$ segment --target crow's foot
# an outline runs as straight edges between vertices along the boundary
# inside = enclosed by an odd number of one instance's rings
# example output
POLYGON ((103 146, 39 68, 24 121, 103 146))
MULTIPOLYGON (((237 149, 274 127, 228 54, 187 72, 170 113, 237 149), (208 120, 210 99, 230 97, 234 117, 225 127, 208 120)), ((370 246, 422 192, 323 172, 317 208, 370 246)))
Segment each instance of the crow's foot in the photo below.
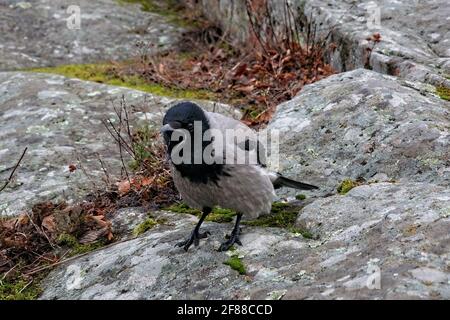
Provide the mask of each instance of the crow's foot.
POLYGON ((219 251, 226 251, 230 249, 233 245, 233 244, 237 244, 241 246, 242 246, 242 244, 239 238, 240 232, 241 231, 234 233, 233 233, 227 237, 228 239, 228 240, 222 243, 218 250, 219 251))
POLYGON ((183 247, 185 251, 188 251, 189 247, 194 243, 195 247, 199 245, 199 239, 202 239, 207 238, 208 235, 210 235, 210 232, 206 231, 207 232, 199 233, 198 231, 194 230, 191 234, 189 238, 184 241, 177 243, 176 246, 181 247, 183 247))

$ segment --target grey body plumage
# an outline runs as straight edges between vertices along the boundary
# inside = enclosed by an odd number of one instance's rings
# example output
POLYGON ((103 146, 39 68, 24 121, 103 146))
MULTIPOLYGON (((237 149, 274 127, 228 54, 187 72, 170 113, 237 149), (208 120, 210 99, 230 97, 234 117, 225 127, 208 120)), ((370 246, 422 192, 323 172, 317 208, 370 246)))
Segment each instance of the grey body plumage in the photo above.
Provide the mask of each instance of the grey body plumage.
POLYGON ((215 113, 204 111, 195 104, 188 102, 182 102, 169 109, 164 118, 162 132, 168 148, 174 182, 177 189, 180 193, 184 202, 191 207, 201 209, 204 213, 197 226, 187 240, 179 244, 187 250, 192 243, 198 244, 199 239, 207 237, 206 233, 199 233, 200 225, 214 206, 235 210, 238 214, 236 224, 228 241, 224 242, 219 250, 227 250, 235 243, 240 244, 239 235, 240 231, 239 224, 241 217, 245 219, 254 219, 262 215, 269 214, 275 194, 274 189, 283 186, 305 189, 317 189, 317 187, 292 180, 284 177, 277 173, 268 171, 259 161, 236 163, 236 156, 234 149, 241 149, 249 158, 256 159, 258 152, 257 146, 258 142, 255 132, 242 123, 234 119, 215 113), (202 151, 209 146, 213 151, 214 163, 174 163, 170 153, 178 146, 187 141, 171 141, 171 134, 178 129, 184 129, 193 134, 193 121, 201 121, 204 132, 210 129, 224 132, 228 129, 239 130, 231 146, 213 139, 204 143, 202 151), (228 146, 223 149, 222 144, 228 146))
POLYGON ((265 175, 260 168, 256 166, 236 165, 225 165, 224 170, 227 175, 221 175, 216 183, 199 183, 193 182, 181 176, 180 172, 172 165, 172 174, 176 188, 180 193, 184 202, 191 207, 201 209, 205 207, 210 207, 219 206, 223 208, 231 209, 244 214, 244 219, 254 219, 261 215, 270 213, 271 206, 274 196, 274 188, 269 176, 265 175))

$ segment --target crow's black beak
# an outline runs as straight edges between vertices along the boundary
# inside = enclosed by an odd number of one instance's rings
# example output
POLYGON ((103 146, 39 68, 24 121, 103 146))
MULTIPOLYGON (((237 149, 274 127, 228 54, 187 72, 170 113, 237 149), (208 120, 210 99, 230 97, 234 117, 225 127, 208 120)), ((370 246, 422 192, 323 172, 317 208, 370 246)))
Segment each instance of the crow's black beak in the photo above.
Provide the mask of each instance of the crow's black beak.
POLYGON ((171 138, 171 136, 174 130, 174 128, 168 123, 169 124, 165 124, 160 130, 160 132, 162 135, 167 146, 168 145, 169 145, 171 138))

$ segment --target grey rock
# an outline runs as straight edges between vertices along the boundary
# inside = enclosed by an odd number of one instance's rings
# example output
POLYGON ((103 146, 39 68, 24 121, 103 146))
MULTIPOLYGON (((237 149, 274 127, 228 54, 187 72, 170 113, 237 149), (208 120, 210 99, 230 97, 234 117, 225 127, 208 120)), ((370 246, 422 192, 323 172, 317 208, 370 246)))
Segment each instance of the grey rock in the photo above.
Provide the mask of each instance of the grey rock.
MULTIPOLYGON (((429 182, 450 186, 450 103, 435 96, 417 89, 418 84, 363 69, 358 69, 353 71, 342 73, 304 87, 300 94, 293 99, 278 106, 277 110, 267 130, 280 130, 279 170, 285 175, 318 185, 324 194, 336 191, 337 186, 345 179, 363 178, 367 181, 384 181, 399 180, 429 182)), ((294 195, 292 191, 280 189, 279 196, 294 195)))
POLYGON ((111 223, 112 228, 112 232, 116 235, 126 236, 130 236, 135 228, 140 224, 145 221, 146 218, 149 217, 149 210, 142 207, 130 207, 126 208, 122 208, 112 213, 111 216, 107 216, 111 223))
MULTIPOLYGON (((105 176, 99 160, 100 156, 111 176, 111 180, 121 175, 121 163, 118 148, 101 121, 107 119, 115 119, 114 107, 118 108, 123 97, 136 124, 145 122, 159 128, 164 111, 177 100, 152 95, 140 91, 67 78, 57 75, 41 74, 22 72, 2 72, 0 78, 0 181, 6 180, 24 148, 28 146, 28 151, 12 183, 0 195, 0 215, 18 214, 22 210, 36 202, 44 200, 75 200, 97 187, 105 187, 104 182, 105 176), (73 172, 68 171, 71 164, 77 164, 78 169, 73 172)), ((226 105, 200 101, 201 105, 208 110, 214 110, 233 116, 239 116, 237 111, 226 105)), ((125 161, 131 160, 125 155, 125 161)))
POLYGON ((51 0, 30 0, 26 1, 8 0, 0 0, 0 11, 0 70, 14 70, 26 68, 51 66, 61 64, 71 64, 124 59, 128 59, 139 53, 135 44, 139 41, 154 44, 150 51, 167 48, 177 40, 180 32, 179 28, 168 23, 165 18, 149 12, 142 12, 138 4, 127 4, 114 0, 101 0, 97 1, 81 0, 60 0, 56 3, 51 0), (80 28, 72 28, 74 20, 75 11, 70 11, 70 6, 78 6, 80 14, 80 28))
POLYGON ((307 240, 296 234, 277 228, 262 228, 243 226, 242 245, 233 253, 220 253, 215 250, 233 224, 205 223, 204 229, 213 233, 197 247, 193 247, 187 252, 173 246, 188 235, 197 219, 191 216, 166 212, 155 213, 157 218, 165 218, 166 222, 145 233, 142 237, 119 243, 69 262, 55 269, 44 282, 44 292, 40 299, 289 299, 375 299, 450 298, 449 268, 450 238, 448 232, 450 225, 450 190, 443 187, 424 183, 398 184, 381 183, 354 188, 345 196, 338 195, 318 200, 302 209, 298 222, 301 227, 306 220, 311 230, 319 235, 319 240, 307 240), (231 254, 237 254, 245 266, 248 275, 243 276, 223 264, 231 254))
POLYGON ((384 0, 367 0, 355 2, 338 0, 334 1, 298 1, 303 4, 303 13, 305 17, 312 17, 313 22, 321 27, 325 33, 331 31, 330 41, 338 46, 328 57, 333 67, 339 71, 345 71, 367 66, 375 71, 388 74, 401 76, 408 80, 426 82, 436 85, 445 83, 450 86, 448 78, 450 74, 450 28, 447 22, 450 12, 447 1, 443 0, 423 1, 399 1, 395 2, 384 0), (366 50, 374 45, 365 39, 378 32, 381 36, 381 42, 375 45, 371 53, 366 50), (379 22, 376 17, 379 13, 379 22))

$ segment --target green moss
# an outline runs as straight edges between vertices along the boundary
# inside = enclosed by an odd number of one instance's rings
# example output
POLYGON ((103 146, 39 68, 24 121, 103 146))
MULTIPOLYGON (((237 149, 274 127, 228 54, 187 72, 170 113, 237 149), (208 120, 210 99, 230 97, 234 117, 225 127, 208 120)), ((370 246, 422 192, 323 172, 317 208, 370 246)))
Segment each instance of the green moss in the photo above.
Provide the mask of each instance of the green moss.
POLYGON ((173 0, 153 1, 155 0, 118 0, 119 3, 124 4, 140 4, 142 11, 155 13, 159 15, 163 16, 167 18, 168 22, 181 27, 187 28, 193 26, 189 22, 185 20, 180 17, 180 12, 183 8, 179 5, 179 1, 173 0))
POLYGON ((50 67, 38 68, 29 69, 29 71, 43 73, 47 73, 63 75, 67 77, 75 78, 102 83, 106 83, 113 79, 108 74, 108 70, 110 66, 106 64, 80 64, 78 65, 63 65, 54 67, 50 67))
POLYGON ((350 179, 345 179, 345 180, 341 182, 341 183, 337 188, 337 192, 342 195, 344 195, 350 191, 352 189, 360 185, 358 182, 350 179))
POLYGON ((289 228, 289 231, 295 234, 300 234, 303 238, 310 239, 315 239, 314 235, 309 231, 304 229, 292 227, 293 228, 289 228))
POLYGON ((57 240, 58 245, 66 246, 72 248, 76 247, 79 244, 77 240, 74 236, 64 233, 60 235, 57 240))
MULTIPOLYGON (((32 282, 26 280, 22 278, 13 281, 5 280, 0 281, 0 301, 5 300, 35 300, 39 297, 42 292, 42 289, 39 282, 43 279, 40 277, 32 280, 32 282)), ((0 274, 0 278, 2 277, 0 274)))
POLYGON ((213 93, 206 90, 193 90, 168 87, 155 83, 148 82, 137 76, 131 76, 117 77, 111 70, 112 66, 107 64, 79 64, 77 65, 64 65, 53 67, 38 68, 28 69, 27 71, 42 73, 59 74, 71 78, 77 78, 83 80, 119 86, 146 92, 156 95, 181 99, 193 100, 198 99, 213 100, 215 96, 213 93))
MULTIPOLYGON (((215 207, 205 220, 207 221, 220 223, 231 222, 236 214, 236 212, 232 210, 218 207, 215 207)), ((178 203, 180 204, 175 204, 166 209, 173 212, 191 214, 200 217, 202 213, 200 210, 190 208, 190 207, 183 203, 178 203)))
POLYGON ((450 101, 450 88, 445 87, 441 86, 442 87, 436 87, 436 92, 440 98, 445 100, 450 101))
POLYGON ((246 270, 244 265, 242 261, 239 257, 239 256, 235 254, 236 255, 232 255, 229 259, 224 262, 224 264, 229 266, 232 268, 230 269, 236 270, 239 274, 244 275, 246 274, 246 270))
MULTIPOLYGON (((273 227, 284 228, 291 232, 300 234, 305 238, 311 239, 313 236, 309 231, 296 228, 294 226, 298 213, 300 207, 287 203, 279 202, 275 202, 272 204, 271 215, 263 216, 251 221, 243 221, 242 224, 260 227, 273 227)), ((227 222, 231 222, 236 214, 236 212, 232 210, 215 207, 205 220, 208 221, 222 223, 227 222)), ((190 208, 190 207, 183 203, 175 204, 167 208, 169 211, 194 215, 200 217, 202 213, 200 210, 190 208)))
POLYGON ((289 228, 293 226, 297 217, 298 213, 298 208, 287 203, 279 202, 274 202, 272 205, 271 214, 269 215, 260 217, 255 220, 251 221, 246 221, 242 223, 253 226, 266 227, 272 227, 289 228))
POLYGON ((68 256, 73 256, 83 254, 97 249, 100 248, 106 244, 102 241, 98 241, 93 243, 87 244, 80 244, 74 236, 64 233, 58 237, 57 241, 58 245, 70 247, 71 251, 68 256))
POLYGON ((210 221, 220 223, 231 222, 236 214, 236 212, 232 210, 220 208, 221 207, 215 207, 211 213, 206 219, 206 221, 210 221))
POLYGON ((298 200, 305 200, 306 198, 307 197, 303 194, 299 194, 294 197, 298 200))
POLYGON ((302 229, 294 227, 298 214, 300 207, 288 203, 280 202, 274 202, 272 205, 271 214, 269 215, 260 217, 255 220, 249 221, 244 221, 243 224, 260 227, 275 227, 287 229, 288 231, 293 233, 297 233, 308 239, 312 239, 313 235, 309 231, 302 229))
POLYGON ((133 235, 137 236, 151 229, 157 225, 158 223, 155 219, 151 218, 147 218, 147 219, 136 227, 133 231, 133 235))
POLYGON ((201 215, 201 211, 197 209, 193 209, 183 203, 177 203, 179 204, 175 204, 167 208, 167 210, 178 213, 184 213, 199 216, 197 215, 201 215))

